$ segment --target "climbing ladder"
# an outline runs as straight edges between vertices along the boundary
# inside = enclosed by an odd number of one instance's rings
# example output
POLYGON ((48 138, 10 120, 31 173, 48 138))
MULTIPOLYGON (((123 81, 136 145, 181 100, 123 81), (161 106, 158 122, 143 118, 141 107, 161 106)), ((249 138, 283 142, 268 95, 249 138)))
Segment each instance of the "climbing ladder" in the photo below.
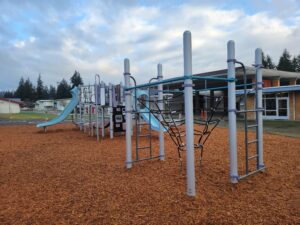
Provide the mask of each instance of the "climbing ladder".
POLYGON ((136 112, 136 121, 135 119, 136 125, 136 161, 149 160, 153 158, 152 145, 152 138, 151 119, 151 115, 149 115, 150 120, 149 123, 144 122, 141 118, 139 112, 136 112), (139 153, 144 152, 147 150, 149 151, 149 157, 145 157, 141 158, 139 153), (146 138, 147 142, 148 143, 141 146, 140 144, 142 138, 143 139, 146 138), (145 131, 142 127, 146 127, 146 131, 147 129, 146 133, 144 133, 145 131))
POLYGON ((260 169, 259 162, 259 142, 260 140, 258 136, 258 113, 264 109, 257 108, 258 104, 258 87, 257 76, 255 79, 255 104, 254 109, 248 109, 247 105, 247 101, 249 92, 247 89, 247 77, 245 68, 243 64, 239 62, 236 63, 238 63, 242 66, 244 73, 243 79, 244 81, 244 86, 243 84, 244 90, 243 94, 244 102, 244 110, 240 110, 236 112, 244 115, 244 132, 245 138, 244 142, 245 148, 245 174, 240 176, 239 177, 240 180, 245 178, 251 175, 253 175, 265 169, 264 167, 260 169), (249 124, 248 115, 248 113, 255 113, 255 123, 253 124, 249 124), (255 137, 254 139, 249 137, 249 129, 251 129, 254 128, 255 133, 255 137), (251 160, 255 160, 255 165, 256 165, 255 169, 250 169, 250 164, 249 166, 251 160), (255 145, 255 154, 249 152, 252 145, 255 145))

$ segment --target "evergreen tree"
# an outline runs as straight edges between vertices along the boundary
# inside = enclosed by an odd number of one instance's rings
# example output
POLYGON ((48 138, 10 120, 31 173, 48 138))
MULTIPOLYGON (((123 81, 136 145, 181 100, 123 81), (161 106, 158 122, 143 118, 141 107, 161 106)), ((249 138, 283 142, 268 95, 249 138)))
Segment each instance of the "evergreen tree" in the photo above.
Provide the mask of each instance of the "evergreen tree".
POLYGON ((58 84, 57 91, 57 98, 60 99, 67 98, 71 98, 70 90, 71 88, 65 79, 64 79, 58 84))
POLYGON ((22 76, 21 79, 20 79, 18 87, 15 93, 15 95, 16 97, 22 99, 20 100, 24 100, 24 83, 25 85, 24 79, 22 76))
POLYGON ((35 99, 35 89, 32 83, 28 77, 24 84, 24 88, 23 99, 29 101, 34 101, 35 99))
POLYGON ((279 60, 279 62, 277 68, 278 70, 287 71, 293 71, 293 67, 291 59, 291 56, 287 50, 288 49, 284 49, 283 53, 279 60))
POLYGON ((72 88, 75 86, 83 85, 83 82, 79 72, 75 70, 74 74, 73 75, 70 79, 72 86, 72 88))
POLYGON ((266 57, 262 51, 262 64, 264 68, 269 69, 276 69, 276 67, 272 60, 272 59, 268 54, 266 57))
POLYGON ((264 52, 262 52, 262 64, 264 68, 267 68, 267 63, 266 58, 264 54, 264 52))
POLYGON ((300 72, 300 53, 298 56, 294 56, 292 60, 292 65, 294 73, 295 72, 300 72))
POLYGON ((56 97, 56 88, 54 86, 50 85, 49 92, 49 99, 55 99, 56 97))
POLYGON ((14 96, 14 92, 12 91, 5 91, 3 97, 6 98, 13 98, 14 96))
POLYGON ((276 69, 275 65, 272 60, 272 59, 268 54, 266 59, 267 63, 267 68, 270 69, 276 69))
POLYGON ((297 70, 298 62, 297 63, 297 58, 294 56, 291 62, 292 64, 293 73, 294 72, 298 71, 297 70))
POLYGON ((42 99, 44 99, 46 97, 45 94, 43 82, 41 78, 41 74, 39 74, 37 81, 36 91, 36 95, 35 98, 39 100, 42 99))
POLYGON ((299 54, 296 59, 297 61, 297 65, 295 70, 296 72, 300 72, 300 54, 299 54))
POLYGON ((45 99, 49 99, 49 90, 47 86, 44 86, 43 93, 43 98, 45 99))

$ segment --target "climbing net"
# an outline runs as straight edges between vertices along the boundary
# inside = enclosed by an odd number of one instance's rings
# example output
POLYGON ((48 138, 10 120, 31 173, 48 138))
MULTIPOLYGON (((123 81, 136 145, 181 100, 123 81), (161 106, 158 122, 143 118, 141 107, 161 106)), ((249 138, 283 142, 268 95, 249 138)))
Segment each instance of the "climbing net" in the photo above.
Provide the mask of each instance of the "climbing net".
MULTIPOLYGON (((147 99, 142 96, 136 99, 142 107, 146 107, 149 111, 161 124, 167 132, 173 142, 177 146, 178 158, 179 156, 180 165, 182 165, 182 152, 186 150, 185 138, 186 134, 185 126, 185 118, 181 115, 184 115, 184 111, 183 106, 177 108, 179 98, 183 96, 183 92, 179 94, 173 94, 166 97, 162 100, 152 99, 149 98, 147 99), (164 108, 158 107, 163 100, 164 108)), ((223 97, 214 97, 202 95, 198 102, 199 107, 194 107, 194 124, 198 126, 194 126, 194 134, 195 138, 194 147, 200 150, 200 165, 203 157, 203 152, 204 146, 209 137, 213 131, 219 123, 221 119, 215 117, 216 112, 218 108, 223 100, 223 97), (208 108, 204 106, 204 102, 209 102, 210 107, 208 108), (205 116, 205 111, 207 113, 205 116)))

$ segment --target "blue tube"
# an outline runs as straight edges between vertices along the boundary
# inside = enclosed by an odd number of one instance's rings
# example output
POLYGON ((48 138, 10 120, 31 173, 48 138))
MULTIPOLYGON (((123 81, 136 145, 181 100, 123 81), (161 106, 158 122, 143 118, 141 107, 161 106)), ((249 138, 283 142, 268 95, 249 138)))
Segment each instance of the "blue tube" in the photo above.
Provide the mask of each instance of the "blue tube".
POLYGON ((214 77, 203 76, 201 77, 193 75, 189 75, 191 76, 186 76, 178 77, 167 79, 160 81, 149 83, 138 85, 137 85, 134 87, 125 87, 125 91, 129 91, 130 90, 144 88, 154 86, 158 86, 156 85, 170 83, 178 81, 183 81, 187 79, 198 80, 209 80, 213 81, 213 80, 217 81, 234 82, 237 80, 235 79, 230 79, 226 78, 214 77))

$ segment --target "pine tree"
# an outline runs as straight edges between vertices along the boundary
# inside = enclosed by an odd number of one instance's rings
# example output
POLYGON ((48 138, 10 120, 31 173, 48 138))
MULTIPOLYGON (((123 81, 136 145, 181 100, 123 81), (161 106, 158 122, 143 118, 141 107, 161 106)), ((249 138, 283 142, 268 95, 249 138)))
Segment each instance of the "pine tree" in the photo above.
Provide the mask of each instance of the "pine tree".
POLYGON ((267 63, 267 68, 270 69, 275 69, 276 68, 274 63, 273 63, 272 59, 268 54, 266 59, 267 63))
POLYGON ((299 72, 300 72, 300 54, 299 54, 296 59, 297 59, 297 63, 296 70, 294 71, 299 72))
POLYGON ((49 99, 55 99, 56 97, 56 88, 54 86, 50 85, 49 90, 49 99))
POLYGON ((293 67, 291 59, 291 56, 287 50, 288 49, 284 49, 283 53, 279 60, 279 62, 277 66, 278 71, 279 70, 286 71, 293 71, 293 67))
POLYGON ((74 74, 73 75, 70 79, 72 86, 72 88, 75 86, 83 85, 83 82, 79 72, 75 70, 74 74))
POLYGON ((39 74, 37 81, 36 91, 36 95, 35 98, 39 100, 42 99, 46 98, 45 97, 45 94, 43 82, 41 78, 41 74, 39 74))
POLYGON ((297 58, 294 56, 291 62, 292 64, 292 68, 293 72, 296 72, 297 70, 297 64, 298 66, 297 58))
POLYGON ((47 86, 44 86, 43 93, 43 98, 45 99, 49 99, 49 90, 47 86))
POLYGON ((3 97, 6 98, 13 98, 14 96, 14 92, 12 91, 5 91, 3 97))
POLYGON ((24 82, 25 84, 24 79, 22 76, 21 79, 20 79, 18 87, 15 93, 15 96, 19 98, 23 101, 24 99, 24 82))
POLYGON ((24 92, 23 99, 27 101, 34 101, 35 99, 35 89, 32 83, 28 77, 24 84, 24 92))
POLYGON ((267 68, 267 63, 266 58, 264 54, 264 52, 262 52, 262 64, 264 68, 267 68))
POLYGON ((65 79, 64 79, 58 84, 57 91, 57 97, 58 99, 69 98, 71 97, 70 90, 71 89, 69 85, 65 79))
POLYGON ((265 56, 263 52, 262 53, 262 64, 264 68, 269 69, 275 69, 276 67, 272 60, 272 58, 268 55, 265 56))

